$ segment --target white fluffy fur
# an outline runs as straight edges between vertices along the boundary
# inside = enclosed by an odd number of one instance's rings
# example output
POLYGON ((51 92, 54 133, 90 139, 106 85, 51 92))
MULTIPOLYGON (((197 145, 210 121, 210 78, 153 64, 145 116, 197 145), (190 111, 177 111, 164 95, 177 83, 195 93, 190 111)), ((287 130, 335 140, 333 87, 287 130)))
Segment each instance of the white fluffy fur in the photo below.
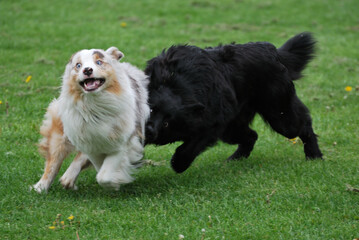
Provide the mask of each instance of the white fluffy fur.
MULTIPOLYGON (((50 137, 45 134, 40 146, 46 144, 49 150, 45 153, 47 160, 46 164, 61 165, 62 161, 74 147, 80 153, 60 180, 63 186, 67 188, 76 188, 75 183, 77 177, 89 158, 98 173, 96 177, 99 185, 117 190, 121 184, 132 182, 131 173, 136 164, 142 159, 143 146, 144 126, 149 114, 149 108, 147 104, 147 87, 148 81, 143 72, 128 63, 121 63, 117 60, 124 55, 116 48, 111 47, 106 52, 98 49, 84 50, 76 53, 67 65, 63 78, 62 90, 59 98, 54 100, 49 107, 43 124, 54 125, 53 118, 60 117, 63 127, 63 135, 61 136, 64 141, 55 141, 52 147, 50 143, 55 135, 51 133, 50 137), (80 82, 89 77, 84 72, 84 68, 93 68, 92 78, 106 78, 105 83, 94 91, 87 91, 80 86, 80 82), (51 154, 52 149, 62 149, 64 157, 51 154), (97 64, 96 56, 100 56, 101 64, 97 64)), ((45 173, 38 183, 33 186, 37 192, 47 191, 58 171, 55 168, 55 174, 51 172, 51 167, 45 166, 45 173), (54 175, 49 178, 49 171, 54 175)))

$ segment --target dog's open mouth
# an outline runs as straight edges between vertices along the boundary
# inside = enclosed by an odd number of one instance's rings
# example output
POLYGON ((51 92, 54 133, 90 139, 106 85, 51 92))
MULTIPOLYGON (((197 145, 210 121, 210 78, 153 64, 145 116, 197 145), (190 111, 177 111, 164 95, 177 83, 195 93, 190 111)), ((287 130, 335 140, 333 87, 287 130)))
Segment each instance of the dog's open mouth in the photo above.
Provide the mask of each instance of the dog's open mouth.
POLYGON ((88 78, 80 82, 80 84, 84 89, 86 91, 93 91, 97 89, 103 85, 105 83, 105 79, 103 78, 88 78))

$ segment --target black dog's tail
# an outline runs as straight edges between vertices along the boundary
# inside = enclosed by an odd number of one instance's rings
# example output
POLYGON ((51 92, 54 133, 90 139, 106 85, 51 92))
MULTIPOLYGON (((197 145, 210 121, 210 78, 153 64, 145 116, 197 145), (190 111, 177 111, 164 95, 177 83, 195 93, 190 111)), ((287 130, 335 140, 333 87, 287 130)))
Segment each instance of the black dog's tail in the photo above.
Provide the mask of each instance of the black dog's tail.
POLYGON ((309 62, 314 56, 316 42, 311 33, 307 32, 303 32, 295 36, 287 41, 283 46, 278 49, 278 52, 281 58, 281 62, 288 68, 290 76, 291 76, 292 80, 296 80, 302 77, 301 72, 309 62))

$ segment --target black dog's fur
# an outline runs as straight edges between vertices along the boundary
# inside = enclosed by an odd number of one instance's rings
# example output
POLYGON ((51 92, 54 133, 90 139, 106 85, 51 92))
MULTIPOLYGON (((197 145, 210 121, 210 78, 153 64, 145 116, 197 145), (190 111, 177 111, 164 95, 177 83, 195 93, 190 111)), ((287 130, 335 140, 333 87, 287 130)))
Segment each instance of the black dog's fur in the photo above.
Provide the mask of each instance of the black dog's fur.
POLYGON ((301 72, 309 61, 313 58, 315 42, 310 33, 301 33, 288 40, 283 46, 278 49, 270 43, 264 42, 241 44, 232 44, 204 49, 187 45, 173 46, 148 62, 145 72, 150 78, 149 91, 149 103, 152 111, 146 128, 146 142, 161 145, 177 141, 183 141, 182 145, 178 147, 172 158, 171 163, 174 170, 179 173, 185 171, 196 157, 209 146, 215 144, 218 139, 230 144, 238 144, 238 148, 229 159, 236 159, 249 156, 257 139, 257 133, 248 127, 257 112, 277 132, 288 138, 300 137, 304 144, 304 151, 307 159, 321 158, 322 154, 317 143, 317 138, 313 131, 311 118, 308 109, 297 97, 293 81, 301 77, 301 72))

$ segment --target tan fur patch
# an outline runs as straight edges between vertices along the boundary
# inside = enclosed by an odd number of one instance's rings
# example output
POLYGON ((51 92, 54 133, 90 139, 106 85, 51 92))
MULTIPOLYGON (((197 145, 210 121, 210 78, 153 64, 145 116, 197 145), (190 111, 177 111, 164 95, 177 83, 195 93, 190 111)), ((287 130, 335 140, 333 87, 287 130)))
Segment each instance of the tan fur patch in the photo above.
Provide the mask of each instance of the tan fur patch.
POLYGON ((104 54, 98 51, 94 51, 93 55, 94 57, 94 61, 101 59, 105 58, 104 57, 104 54))
POLYGON ((82 92, 78 83, 76 79, 78 77, 75 75, 71 75, 71 78, 69 82, 68 81, 69 87, 69 92, 74 98, 74 102, 76 103, 81 97, 82 92))
POLYGON ((116 140, 122 135, 122 131, 120 127, 118 125, 114 125, 113 128, 113 130, 109 137, 112 140, 116 140))
POLYGON ((142 133, 141 129, 136 129, 136 132, 138 136, 139 136, 141 140, 145 140, 145 137, 142 133))
POLYGON ((40 134, 44 137, 41 141, 39 145, 39 150, 42 155, 46 158, 48 156, 49 152, 49 143, 53 133, 57 133, 58 134, 63 135, 63 127, 61 119, 59 117, 56 112, 52 109, 48 109, 47 115, 45 120, 44 120, 43 124, 40 128, 40 134))
POLYGON ((111 70, 111 71, 108 76, 106 80, 107 82, 108 80, 108 85, 106 89, 109 92, 118 95, 120 95, 122 91, 122 89, 119 82, 118 81, 114 70, 111 70))
POLYGON ((131 137, 138 136, 141 141, 144 141, 145 139, 145 137, 142 133, 142 127, 138 124, 137 123, 135 131, 131 134, 131 137))

